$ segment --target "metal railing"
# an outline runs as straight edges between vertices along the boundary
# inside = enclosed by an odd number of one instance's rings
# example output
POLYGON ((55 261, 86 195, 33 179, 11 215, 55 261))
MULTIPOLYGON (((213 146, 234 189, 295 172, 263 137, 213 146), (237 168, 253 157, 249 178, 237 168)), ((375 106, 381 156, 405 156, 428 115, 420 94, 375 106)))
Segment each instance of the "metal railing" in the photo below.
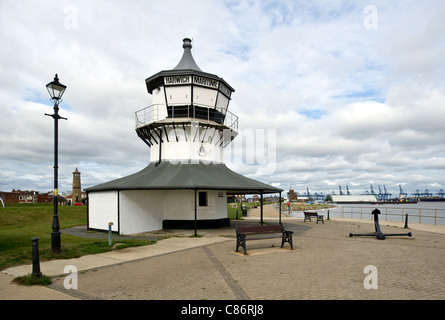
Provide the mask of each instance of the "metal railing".
POLYGON ((187 106, 181 105, 171 105, 167 106, 164 104, 155 104, 135 112, 135 125, 137 129, 168 118, 172 119, 203 120, 208 122, 212 121, 223 125, 236 132, 238 132, 238 117, 229 111, 227 109, 225 114, 220 110, 203 105, 191 105, 187 106))
MULTIPOLYGON (((407 214, 410 222, 445 225, 445 209, 423 208, 393 208, 384 207, 378 208, 381 212, 380 217, 383 220, 400 221, 404 222, 407 214)), ((336 208, 329 208, 331 217, 351 218, 368 219, 372 219, 370 207, 334 207, 336 208)))

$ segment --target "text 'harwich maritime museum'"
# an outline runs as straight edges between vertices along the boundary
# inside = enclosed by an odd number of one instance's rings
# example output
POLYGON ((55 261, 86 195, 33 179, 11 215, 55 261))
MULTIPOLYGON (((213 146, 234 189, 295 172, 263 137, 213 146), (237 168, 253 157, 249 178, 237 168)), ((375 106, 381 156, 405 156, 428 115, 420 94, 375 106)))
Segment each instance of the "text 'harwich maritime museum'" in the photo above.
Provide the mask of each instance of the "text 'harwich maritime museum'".
POLYGON ((232 171, 224 163, 223 149, 238 135, 238 118, 227 109, 234 89, 223 79, 215 75, 201 71, 194 60, 191 51, 191 40, 187 38, 183 40, 184 51, 181 60, 174 69, 162 71, 146 79, 147 90, 152 96, 152 105, 136 112, 136 133, 150 148, 150 163, 142 170, 134 174, 86 189, 88 196, 88 230, 108 230, 108 223, 113 222, 112 231, 121 234, 132 234, 163 229, 184 228, 216 228, 230 225, 227 215, 227 194, 261 194, 281 193, 283 190, 243 176, 232 171))

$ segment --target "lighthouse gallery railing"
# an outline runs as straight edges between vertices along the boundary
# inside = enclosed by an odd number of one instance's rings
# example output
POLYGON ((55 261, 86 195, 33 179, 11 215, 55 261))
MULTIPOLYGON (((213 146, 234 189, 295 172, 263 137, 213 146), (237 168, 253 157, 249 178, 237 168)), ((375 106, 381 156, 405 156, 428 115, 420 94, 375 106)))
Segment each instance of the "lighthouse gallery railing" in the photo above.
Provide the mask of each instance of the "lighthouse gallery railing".
POLYGON ((166 104, 154 104, 135 112, 135 123, 136 129, 166 119, 183 119, 213 122, 223 125, 232 130, 238 133, 238 117, 226 109, 226 115, 216 109, 205 106, 195 105, 186 106, 182 105, 178 106, 171 105, 166 107, 166 104))

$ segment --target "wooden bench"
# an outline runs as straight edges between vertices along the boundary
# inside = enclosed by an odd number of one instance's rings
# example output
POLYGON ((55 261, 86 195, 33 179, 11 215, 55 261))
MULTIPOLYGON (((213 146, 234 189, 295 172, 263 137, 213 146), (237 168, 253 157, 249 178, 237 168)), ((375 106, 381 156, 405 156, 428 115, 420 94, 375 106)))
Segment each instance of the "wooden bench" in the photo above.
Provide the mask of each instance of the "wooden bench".
POLYGON ((306 220, 312 221, 311 219, 312 217, 317 219, 316 223, 318 223, 320 221, 324 223, 324 216, 322 215, 317 214, 317 212, 308 212, 304 211, 304 222, 308 221, 306 220))
POLYGON ((246 249, 246 240, 254 240, 274 238, 282 238, 281 248, 283 247, 285 242, 289 243, 293 250, 293 244, 292 237, 293 231, 286 231, 281 224, 277 225, 272 225, 244 226, 236 225, 236 234, 237 238, 236 251, 237 253, 240 246, 243 247, 245 256, 247 254, 246 249))

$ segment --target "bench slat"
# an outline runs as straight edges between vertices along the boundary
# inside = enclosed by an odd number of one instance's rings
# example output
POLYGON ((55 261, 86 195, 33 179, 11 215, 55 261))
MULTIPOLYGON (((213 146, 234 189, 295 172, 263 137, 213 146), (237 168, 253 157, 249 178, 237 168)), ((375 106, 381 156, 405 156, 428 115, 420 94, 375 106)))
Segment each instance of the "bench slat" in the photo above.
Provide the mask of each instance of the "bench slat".
POLYGON ((269 226, 239 226, 238 229, 239 233, 245 234, 252 233, 282 233, 283 229, 280 225, 271 225, 269 226))

